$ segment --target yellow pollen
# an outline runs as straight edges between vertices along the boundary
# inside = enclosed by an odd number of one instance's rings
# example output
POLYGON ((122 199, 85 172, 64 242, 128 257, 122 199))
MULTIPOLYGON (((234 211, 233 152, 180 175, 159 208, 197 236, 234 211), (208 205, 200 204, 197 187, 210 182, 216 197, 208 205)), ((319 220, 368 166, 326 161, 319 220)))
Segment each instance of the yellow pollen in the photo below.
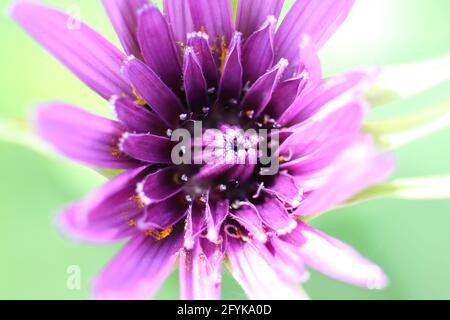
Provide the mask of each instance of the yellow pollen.
POLYGON ((135 227, 137 224, 135 220, 133 219, 132 219, 128 221, 128 226, 131 227, 135 227))
POLYGON ((136 98, 136 100, 134 102, 138 105, 145 106, 147 103, 145 101, 139 94, 134 86, 132 86, 132 91, 136 98))
POLYGON ((144 202, 142 201, 141 197, 137 196, 139 195, 134 195, 129 198, 130 201, 136 201, 136 202, 138 206, 138 208, 144 208, 145 206, 144 202))
POLYGON ((148 237, 150 236, 154 238, 154 239, 158 241, 162 240, 166 238, 172 233, 173 229, 173 227, 169 227, 169 228, 162 230, 148 230, 144 231, 144 235, 148 237))
POLYGON ((225 63, 226 57, 228 52, 228 48, 226 47, 226 43, 225 36, 222 36, 221 41, 221 50, 220 63, 219 72, 222 74, 225 63))

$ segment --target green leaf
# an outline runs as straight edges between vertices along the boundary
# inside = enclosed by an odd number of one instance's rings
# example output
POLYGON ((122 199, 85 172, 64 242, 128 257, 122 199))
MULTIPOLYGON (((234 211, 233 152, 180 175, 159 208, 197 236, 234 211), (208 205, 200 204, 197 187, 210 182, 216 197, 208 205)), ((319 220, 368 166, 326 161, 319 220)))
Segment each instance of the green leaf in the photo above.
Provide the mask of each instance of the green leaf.
POLYGON ((450 102, 446 102, 436 107, 427 109, 413 113, 384 120, 369 121, 364 124, 363 131, 373 136, 378 145, 382 148, 390 150, 395 149, 417 140, 444 128, 450 126, 450 102))
POLYGON ((450 80, 450 56, 443 57, 423 62, 400 65, 386 66, 381 68, 375 79, 373 86, 366 92, 366 99, 372 107, 383 105, 405 97, 412 96, 428 90, 440 84, 450 80))
POLYGON ((445 176, 425 177, 416 178, 400 179, 375 185, 365 190, 348 200, 345 205, 351 205, 372 199, 383 198, 390 198, 415 200, 446 199, 450 199, 450 175, 445 176))

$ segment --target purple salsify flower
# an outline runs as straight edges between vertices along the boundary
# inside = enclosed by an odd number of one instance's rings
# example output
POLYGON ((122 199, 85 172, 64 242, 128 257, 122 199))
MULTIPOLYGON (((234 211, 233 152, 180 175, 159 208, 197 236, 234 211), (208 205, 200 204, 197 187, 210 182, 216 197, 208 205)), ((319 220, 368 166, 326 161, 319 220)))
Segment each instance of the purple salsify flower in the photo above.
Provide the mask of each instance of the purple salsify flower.
POLYGON ((362 257, 350 247, 306 224, 305 220, 337 206, 358 192, 386 178, 395 167, 392 157, 377 151, 370 137, 360 133, 367 106, 360 97, 372 77, 365 71, 353 71, 323 81, 317 52, 348 15, 355 0, 297 0, 277 29, 283 0, 240 0, 235 25, 229 0, 164 0, 164 13, 144 0, 103 0, 104 5, 126 53, 122 53, 96 32, 81 22, 77 28, 69 28, 67 15, 55 9, 32 2, 19 1, 11 8, 11 16, 93 90, 113 104, 116 121, 94 115, 65 103, 53 102, 41 106, 37 111, 36 126, 40 135, 68 157, 94 167, 125 170, 84 199, 68 207, 58 218, 63 229, 81 240, 105 243, 128 239, 120 253, 107 265, 94 282, 93 290, 96 298, 140 299, 151 298, 179 260, 181 297, 185 299, 220 299, 222 265, 226 260, 233 276, 251 298, 307 298, 299 285, 309 277, 305 267, 311 267, 331 277, 359 286, 382 289, 388 281, 381 269, 362 257), (244 128, 279 130, 280 147, 277 151, 280 169, 274 176, 262 175, 260 164, 174 164, 170 154, 175 146, 169 135, 177 129, 189 129, 193 121, 201 121, 205 129, 244 128))

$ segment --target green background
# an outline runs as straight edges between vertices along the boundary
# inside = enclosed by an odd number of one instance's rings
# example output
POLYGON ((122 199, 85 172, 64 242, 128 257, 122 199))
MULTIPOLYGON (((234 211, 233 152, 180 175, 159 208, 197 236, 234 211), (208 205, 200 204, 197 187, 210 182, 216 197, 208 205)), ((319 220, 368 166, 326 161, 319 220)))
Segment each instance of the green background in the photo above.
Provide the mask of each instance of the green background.
MULTIPOLYGON (((0 299, 89 299, 89 281, 122 245, 91 246, 74 243, 59 233, 54 226, 55 213, 68 202, 74 201, 102 183, 104 179, 90 170, 59 157, 49 158, 22 146, 0 142, 0 299), (72 265, 81 266, 82 290, 67 290, 67 268, 72 265)), ((390 285, 386 290, 377 292, 357 288, 332 280, 314 272, 305 287, 313 299, 450 299, 450 201, 421 201, 379 200, 327 214, 313 222, 314 226, 349 243, 385 269, 390 279, 390 285)), ((405 63, 450 54, 450 0, 357 0, 355 7, 346 23, 320 53, 327 76, 353 67, 381 64, 405 63)), ((71 102, 103 114, 109 114, 109 106, 82 84, 62 66, 22 32, 5 14, 0 19, 1 50, 0 69, 1 75, 0 118, 18 118, 30 115, 36 102, 58 99, 71 102)), ((450 130, 446 130, 398 150, 399 167, 396 176, 403 177, 445 173, 450 173, 450 130)), ((80 6, 82 19, 88 22, 113 41, 117 41, 99 2, 90 0, 55 0, 47 2, 66 8, 74 4, 80 6)), ((446 83, 424 94, 385 107, 381 112, 388 115, 420 108, 450 98, 450 83, 446 83)), ((228 299, 245 298, 244 293, 229 275, 224 274, 223 296, 228 299)), ((158 294, 158 298, 178 298, 177 275, 175 271, 158 294)), ((0 0, 1 7, 6 11, 9 1, 0 0)))

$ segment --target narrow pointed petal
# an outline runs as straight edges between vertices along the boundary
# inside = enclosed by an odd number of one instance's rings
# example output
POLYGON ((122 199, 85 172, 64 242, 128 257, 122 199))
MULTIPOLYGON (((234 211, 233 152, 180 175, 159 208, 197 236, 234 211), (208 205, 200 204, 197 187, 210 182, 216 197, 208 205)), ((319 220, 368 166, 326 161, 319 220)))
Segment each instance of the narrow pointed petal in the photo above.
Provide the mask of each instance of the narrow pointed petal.
POLYGON ((155 73, 155 72, 135 57, 129 57, 126 61, 123 67, 123 71, 139 94, 170 128, 179 122, 179 114, 184 113, 184 108, 177 96, 167 87, 155 73))
POLYGON ((125 129, 121 123, 114 121, 89 113, 78 108, 64 103, 55 102, 46 104, 39 107, 35 119, 35 129, 39 135, 57 149, 61 153, 70 158, 88 165, 102 168, 119 169, 125 169, 139 166, 141 163, 120 152, 118 145, 121 137, 125 129))
POLYGON ((73 19, 61 11, 30 1, 17 1, 11 8, 10 15, 34 38, 64 64, 89 87, 107 100, 114 94, 120 95, 124 94, 132 96, 131 88, 120 74, 120 67, 125 56, 105 39, 85 24, 72 25, 73 19))
MULTIPOLYGON (((306 74, 309 82, 310 86, 314 88, 318 86, 322 79, 322 67, 318 53, 318 49, 316 45, 312 40, 310 36, 303 34, 299 46, 299 57, 298 55, 299 62, 298 69, 293 74, 306 74)), ((286 73, 289 74, 289 71, 286 73)))
POLYGON ((192 250, 183 250, 180 254, 180 295, 182 300, 216 300, 220 299, 221 280, 223 253, 219 245, 211 243, 204 239, 199 239, 192 250))
POLYGON ((191 110, 198 113, 201 113, 202 108, 208 107, 208 90, 207 83, 203 74, 201 65, 194 52, 193 48, 189 47, 185 48, 184 67, 184 85, 187 102, 190 109, 191 110))
POLYGON ((322 109, 325 104, 332 104, 341 105, 348 101, 352 101, 361 96, 364 90, 368 88, 373 76, 372 72, 362 71, 354 71, 333 77, 324 81, 321 85, 310 91, 308 91, 298 97, 284 112, 278 120, 278 123, 284 127, 290 124, 299 123, 309 118, 322 109))
MULTIPOLYGON (((331 141, 327 141, 320 145, 315 149, 307 147, 309 149, 307 154, 289 161, 281 164, 280 167, 283 170, 287 170, 290 174, 295 176, 300 175, 311 175, 323 169, 325 170, 334 160, 352 144, 355 135, 345 135, 343 136, 338 136, 331 141)), ((289 150, 295 150, 295 148, 289 150)))
POLYGON ((145 5, 139 12, 138 38, 144 59, 146 63, 161 79, 169 87, 175 92, 179 91, 182 84, 182 73, 177 48, 169 26, 164 17, 157 7, 153 5, 145 5))
POLYGON ((171 154, 174 143, 169 138, 147 134, 137 134, 125 133, 122 138, 119 147, 121 151, 136 159, 149 163, 172 164, 171 154))
MULTIPOLYGON (((344 202, 352 196, 372 185, 382 181, 388 177, 393 171, 395 167, 395 162, 392 156, 388 154, 381 154, 374 148, 373 143, 369 137, 359 137, 350 148, 340 155, 321 176, 322 184, 312 190, 303 200, 298 208, 295 212, 296 215, 305 216, 314 216, 324 212, 344 202)), ((308 183, 307 179, 298 182, 304 185, 308 183)))
POLYGON ((135 233, 133 226, 133 222, 140 218, 143 214, 144 210, 137 201, 134 200, 136 183, 145 176, 146 168, 138 168, 118 175, 93 192, 80 202, 75 204, 64 210, 58 218, 58 224, 63 232, 79 240, 92 242, 107 243, 119 240, 127 237, 135 233))
POLYGON ((168 167, 159 170, 149 175, 139 184, 137 188, 139 196, 146 205, 150 205, 151 203, 163 201, 176 194, 180 191, 182 187, 182 183, 179 171, 176 167, 168 167))
POLYGON ((308 35, 319 49, 337 29, 347 17, 353 5, 354 0, 309 0, 303 1, 297 0, 290 10, 278 29, 275 39, 275 47, 278 49, 276 58, 287 58, 291 64, 290 66, 293 71, 300 62, 300 46, 302 35, 308 35))
POLYGON ((303 197, 303 191, 295 181, 293 177, 287 173, 280 172, 274 179, 273 183, 267 186, 265 186, 263 190, 268 193, 275 196, 280 200, 289 204, 291 207, 296 208, 300 203, 303 197))
POLYGON ((279 119, 280 117, 287 109, 306 88, 308 88, 309 82, 306 74, 302 74, 292 78, 282 81, 280 81, 274 91, 270 102, 265 111, 275 119, 279 119))
POLYGON ((94 297, 98 299, 117 299, 124 300, 131 299, 135 300, 137 299, 142 300, 151 298, 158 290, 161 285, 172 270, 177 259, 177 253, 182 244, 182 234, 181 230, 176 230, 171 235, 166 238, 161 240, 157 240, 150 236, 138 235, 132 238, 122 249, 119 253, 101 272, 97 277, 93 285, 94 297))
POLYGON ((150 111, 144 106, 136 104, 128 98, 124 97, 113 96, 111 99, 111 103, 113 106, 114 112, 119 120, 126 125, 129 132, 138 133, 150 133, 158 135, 165 134, 166 128, 159 117, 154 113, 150 111))
POLYGON ((207 234, 206 236, 209 241, 216 243, 220 241, 220 232, 223 223, 228 215, 229 211, 229 201, 226 199, 215 199, 209 196, 208 201, 206 208, 206 214, 207 234))
POLYGON ((143 217, 137 223, 137 227, 141 230, 165 230, 174 226, 178 222, 182 220, 187 214, 188 206, 181 192, 165 200, 147 205, 145 208, 145 213, 143 217))
POLYGON ((166 18, 172 30, 175 40, 180 44, 186 44, 186 38, 187 34, 194 31, 194 27, 190 11, 189 4, 189 0, 163 0, 164 12, 166 18))
POLYGON ((265 74, 258 79, 248 91, 245 96, 243 100, 242 105, 243 110, 254 112, 254 116, 257 117, 261 115, 264 111, 271 99, 274 91, 284 71, 288 64, 286 60, 282 59, 275 67, 270 70, 265 74))
POLYGON ((102 0, 103 5, 125 51, 129 55, 133 55, 137 57, 141 57, 141 52, 139 44, 137 40, 138 16, 138 10, 147 3, 147 0, 102 0))
POLYGON ((280 15, 283 6, 284 0, 261 0, 257 1, 251 0, 240 0, 238 6, 237 14, 236 29, 242 33, 244 40, 251 36, 254 32, 258 30, 268 16, 274 16, 277 20, 280 15))
POLYGON ((234 164, 220 163, 216 164, 207 164, 201 167, 200 171, 195 175, 192 177, 192 181, 198 182, 211 181, 219 176, 223 174, 235 166, 234 164))
POLYGON ((297 225, 296 221, 287 211, 287 210, 279 200, 273 196, 267 195, 264 200, 261 204, 255 204, 259 214, 264 222, 266 224, 278 234, 276 235, 284 235, 290 233, 297 225))
POLYGON ((184 244, 184 248, 187 250, 192 250, 196 242, 199 238, 201 233, 205 230, 206 224, 206 219, 205 211, 206 209, 204 205, 193 202, 187 212, 185 227, 184 244))
POLYGON ((306 282, 309 278, 309 272, 306 270, 297 246, 291 243, 282 240, 278 237, 271 237, 270 242, 266 244, 267 250, 260 248, 266 261, 273 266, 279 276, 287 281, 299 284, 306 282))
POLYGON ((234 35, 228 50, 223 67, 219 88, 219 97, 224 101, 229 99, 233 99, 238 100, 241 94, 243 83, 243 69, 241 61, 241 34, 237 32, 234 35))
POLYGON ((232 212, 231 217, 241 224, 248 232, 250 236, 252 236, 256 240, 260 242, 265 243, 268 239, 260 216, 256 207, 252 203, 248 202, 241 202, 239 208, 232 212))
POLYGON ((242 62, 244 73, 244 84, 248 81, 251 83, 255 82, 258 78, 264 74, 273 66, 275 52, 274 43, 274 32, 276 24, 276 17, 270 16, 262 26, 251 35, 244 45, 242 51, 242 62))
POLYGON ((343 100, 338 103, 330 103, 322 107, 321 111, 303 123, 285 130, 293 133, 281 143, 279 150, 280 155, 285 158, 289 158, 286 163, 282 163, 281 167, 285 169, 291 169, 295 166, 301 167, 305 171, 309 163, 315 167, 326 165, 319 162, 320 158, 332 160, 339 154, 339 148, 344 148, 353 143, 355 137, 359 135, 366 108, 366 104, 358 101, 349 101, 343 100))
POLYGON ((230 42, 234 28, 233 25, 233 18, 230 0, 218 0, 214 1, 206 0, 189 0, 190 8, 194 25, 195 31, 203 31, 209 35, 210 45, 218 58, 222 55, 223 47, 227 47, 230 42))
POLYGON ((206 80, 208 84, 208 88, 213 88, 217 89, 217 87, 219 80, 218 68, 217 67, 209 45, 209 36, 203 32, 195 32, 188 34, 187 45, 193 48, 202 68, 203 73, 206 80))
POLYGON ((279 276, 274 268, 262 257, 261 253, 255 246, 250 243, 244 242, 239 239, 235 239, 231 237, 227 237, 227 255, 230 265, 232 275, 242 287, 250 299, 295 300, 304 300, 308 298, 299 285, 286 281, 279 276))
POLYGON ((354 249, 338 240, 327 235, 304 224, 301 224, 296 231, 301 233, 306 239, 305 243, 300 249, 300 253, 303 261, 309 266, 335 279, 371 289, 383 289, 387 284, 387 278, 382 269, 358 254, 354 249))

